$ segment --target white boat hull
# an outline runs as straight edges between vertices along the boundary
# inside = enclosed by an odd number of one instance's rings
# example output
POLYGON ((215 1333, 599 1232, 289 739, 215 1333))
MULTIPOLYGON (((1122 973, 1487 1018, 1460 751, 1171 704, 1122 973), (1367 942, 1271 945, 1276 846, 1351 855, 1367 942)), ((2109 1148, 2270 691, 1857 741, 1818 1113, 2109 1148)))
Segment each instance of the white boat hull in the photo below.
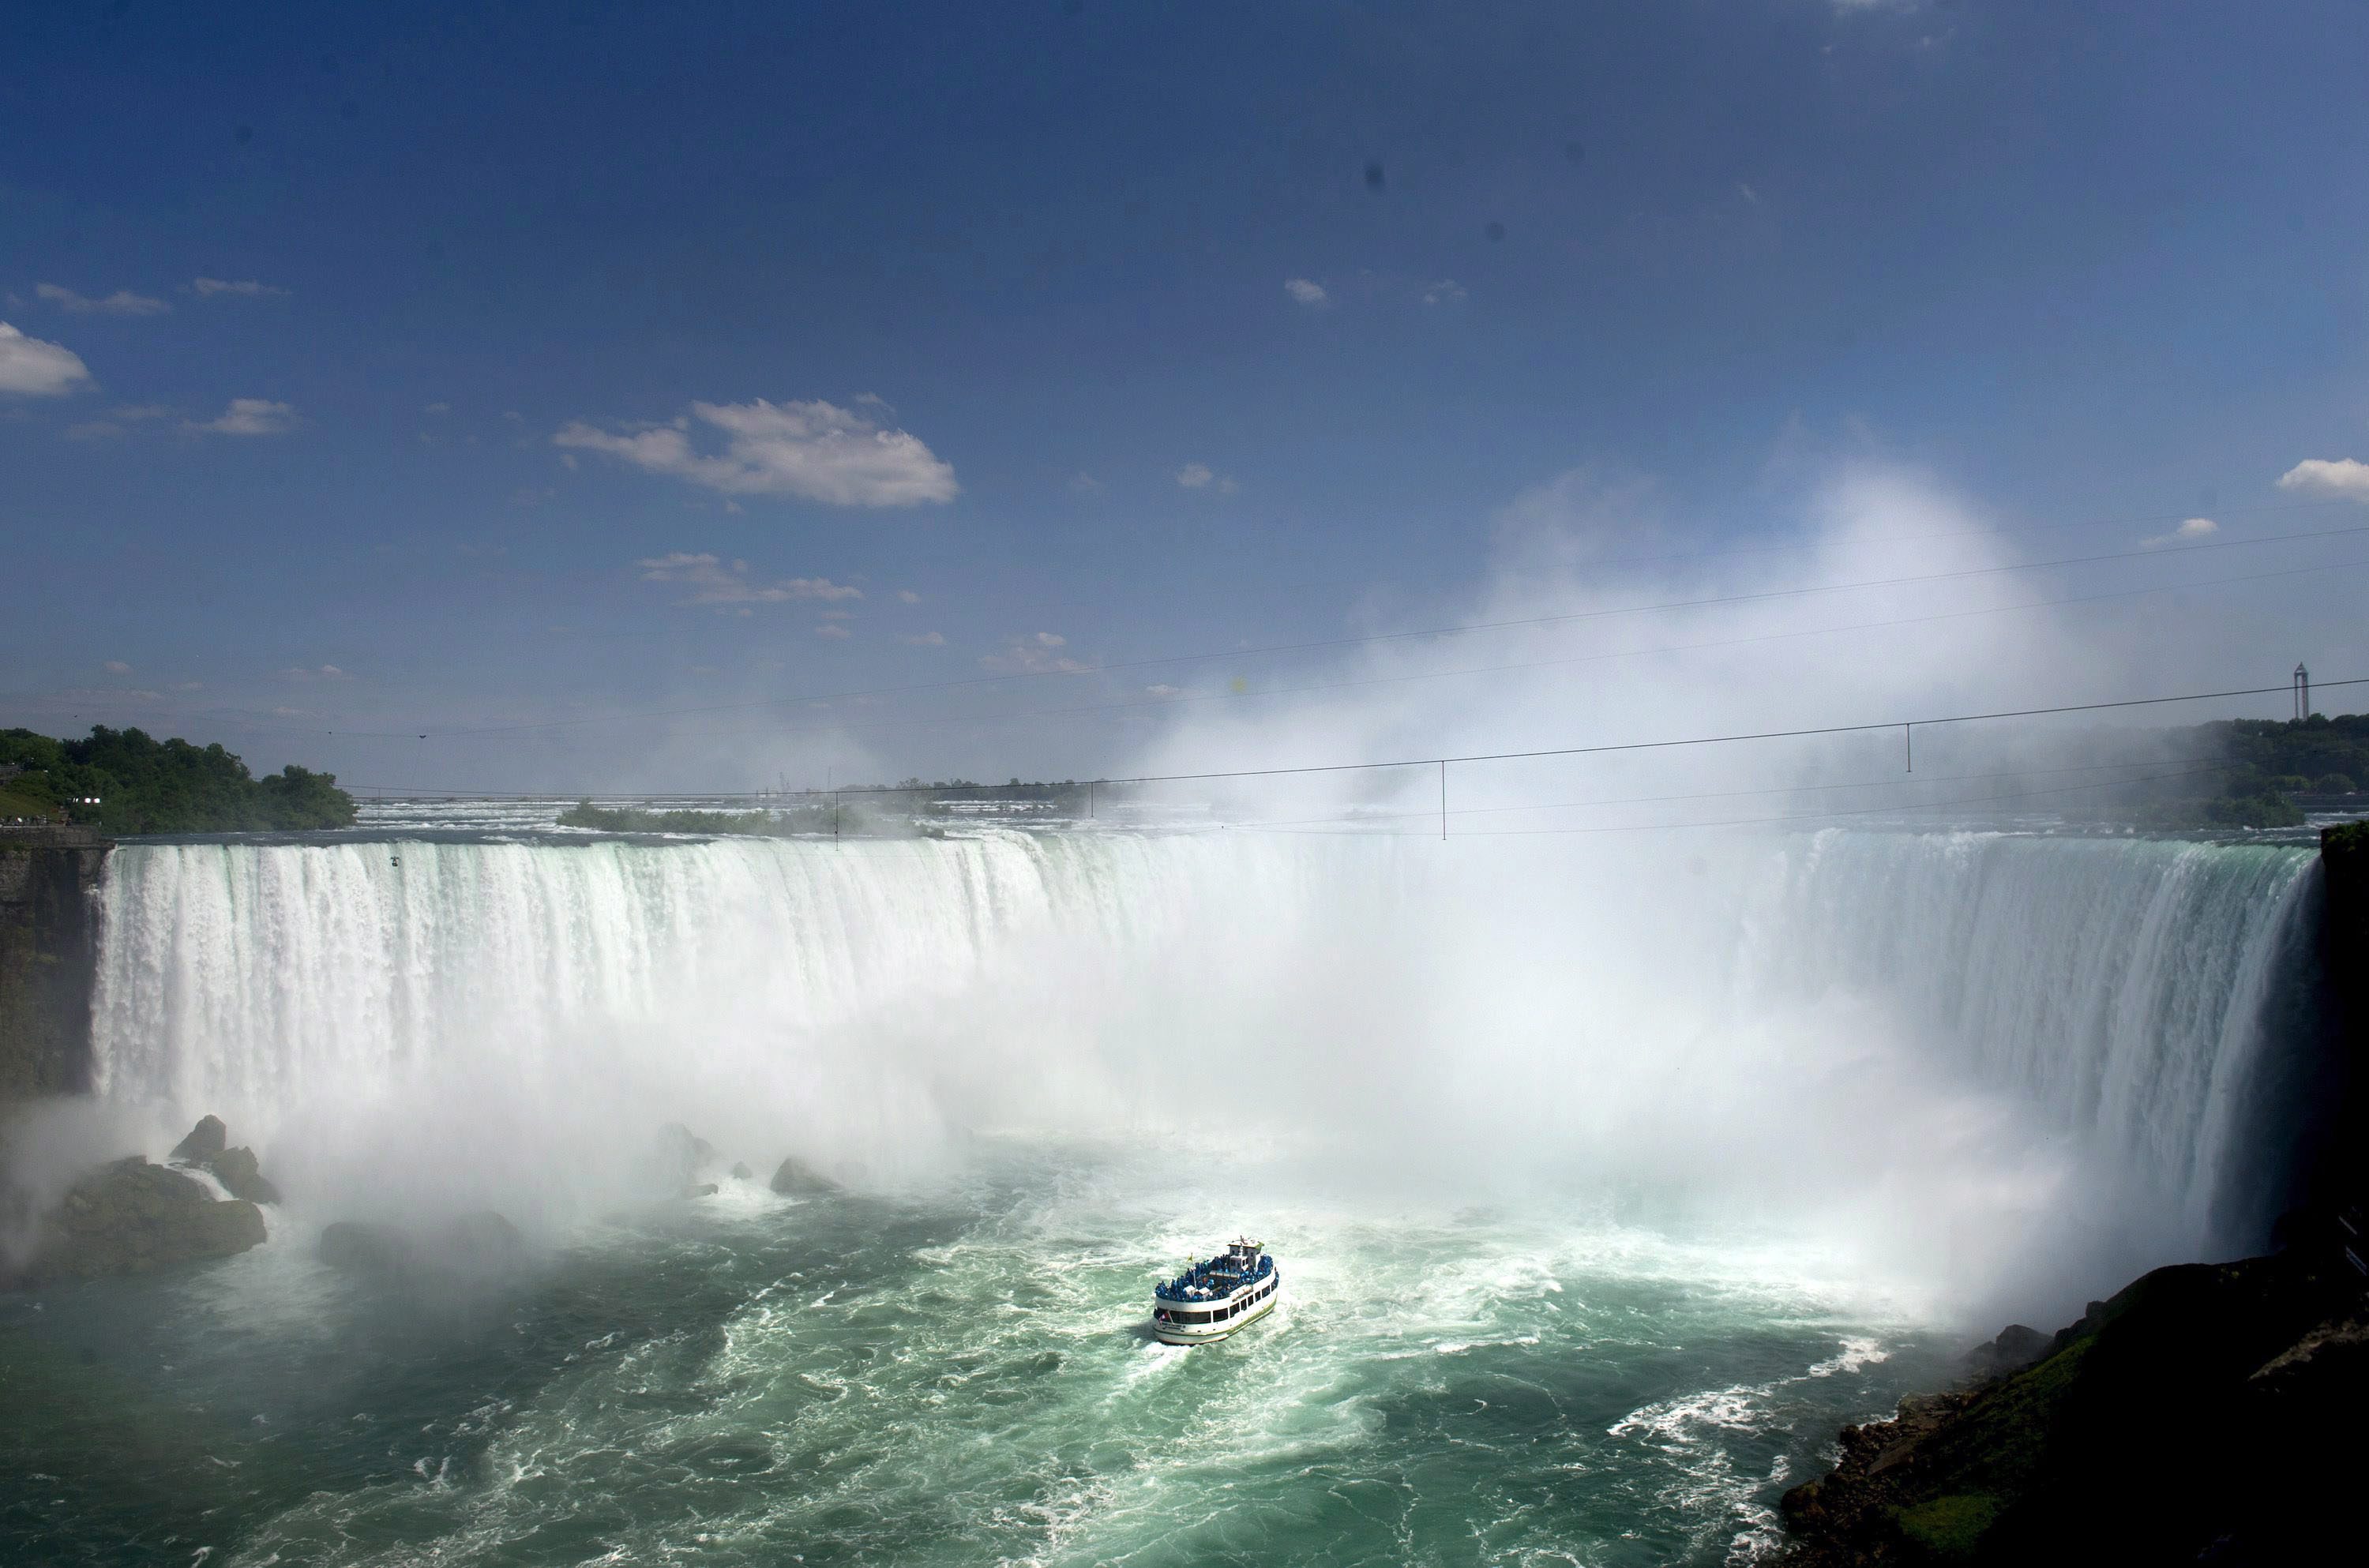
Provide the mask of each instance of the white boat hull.
POLYGON ((1228 1337, 1269 1314, 1279 1301, 1283 1291, 1279 1274, 1272 1277, 1273 1288, 1263 1297, 1249 1301, 1238 1314, 1204 1322, 1176 1321, 1181 1315, 1206 1312, 1214 1313, 1230 1304, 1227 1301, 1156 1303, 1156 1311, 1164 1310, 1172 1314, 1167 1322, 1156 1315, 1151 1327, 1158 1341, 1172 1345, 1195 1345, 1209 1343, 1228 1337))

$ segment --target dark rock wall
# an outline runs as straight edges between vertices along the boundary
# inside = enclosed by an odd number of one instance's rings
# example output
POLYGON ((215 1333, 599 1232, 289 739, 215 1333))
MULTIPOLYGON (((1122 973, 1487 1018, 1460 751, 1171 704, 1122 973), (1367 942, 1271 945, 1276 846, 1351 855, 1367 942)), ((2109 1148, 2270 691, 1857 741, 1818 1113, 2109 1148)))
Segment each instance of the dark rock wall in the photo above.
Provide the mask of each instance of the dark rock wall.
POLYGON ((0 1104, 40 1095, 85 1092, 90 1087, 90 1006, 97 943, 95 893, 112 841, 85 829, 0 827, 0 1104))
POLYGON ((2319 957, 2327 1009, 2321 1082, 2316 1086, 2324 1115, 2319 1125, 2310 1129, 2310 1202, 2317 1210, 2357 1211, 2369 1196, 2369 822, 2329 829, 2322 833, 2324 905, 2319 957))

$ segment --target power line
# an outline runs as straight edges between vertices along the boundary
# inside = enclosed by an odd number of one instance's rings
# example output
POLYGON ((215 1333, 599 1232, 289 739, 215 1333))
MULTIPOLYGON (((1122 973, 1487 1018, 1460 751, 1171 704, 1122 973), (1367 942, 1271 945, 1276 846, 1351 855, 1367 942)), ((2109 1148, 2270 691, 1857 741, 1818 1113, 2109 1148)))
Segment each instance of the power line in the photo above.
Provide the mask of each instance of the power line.
MULTIPOLYGON (((1103 785, 1193 782, 1333 773, 1616 753, 1873 732, 2123 709, 2268 694, 2289 695, 2291 685, 2237 689, 1825 726, 1580 746, 1324 764, 1307 764, 1154 775, 1115 776, 1068 782, 1103 785)), ((785 791, 809 798, 818 794, 913 794, 914 790, 884 785, 841 786, 834 791, 785 791)), ((2317 682, 2329 689, 2369 683, 2369 677, 2317 682)), ((1006 788, 1012 786, 978 784, 965 788, 1006 788)))
POLYGON ((1599 651, 1537 659, 1374 676, 1285 687, 1191 693, 992 714, 918 715, 873 719, 841 718, 825 725, 767 726, 767 734, 831 734, 848 730, 1007 724, 1044 718, 1094 715, 1209 703, 1250 701, 1483 674, 1496 674, 1678 653, 1700 652, 1862 631, 1889 629, 2041 609, 2095 603, 2234 584, 2369 568, 2367 560, 2172 583, 1963 610, 1678 644, 1599 651))
MULTIPOLYGON (((1325 774, 1632 752, 1782 739, 1912 730, 1916 728, 2125 709, 2292 692, 2291 684, 2256 688, 2232 689, 1824 726, 1530 750, 1158 774, 1103 776, 1057 782, 1067 786, 1162 784, 1325 774)), ((919 785, 853 785, 765 792, 658 792, 637 795, 605 794, 605 798, 798 798, 811 800, 824 797, 1010 789, 1012 784, 942 783, 919 785)), ((478 798, 562 799, 605 792, 544 791, 518 796, 482 795, 478 798)), ((2369 684, 2369 676, 2315 682, 2327 690, 2369 684)), ((476 793, 430 789, 420 794, 457 795, 476 793)), ((358 784, 356 788, 392 790, 401 786, 358 784)))
MULTIPOLYGON (((1508 836, 1560 836, 1686 830, 1820 820, 1996 803, 2009 800, 2045 798, 2116 785, 2176 780, 2224 772, 2222 765, 2120 780, 2106 780, 2047 790, 2023 791, 1941 801, 1840 808, 1825 811, 1680 822, 1527 829, 1486 829, 1458 835, 1461 838, 1508 836)), ((1251 823, 1243 831, 1308 832, 1314 836, 1359 836, 1336 830, 1327 835, 1310 829, 1271 828, 1251 823)), ((1426 834, 1392 833, 1370 835, 1385 837, 1430 837, 1426 834)))
MULTIPOLYGON (((1255 690, 1209 692, 992 714, 912 715, 870 719, 839 718, 823 725, 768 726, 768 734, 830 734, 847 730, 1006 724, 1041 718, 1094 715, 1210 703, 1249 701, 1474 675, 1505 673, 1670 654, 1706 651, 1863 631, 1889 629, 2035 610, 2089 604, 2240 584, 2369 568, 2369 559, 2174 582, 1919 615, 1802 628, 1745 636, 1599 651, 1546 658, 1374 676, 1255 690)), ((425 789, 426 793, 461 793, 491 798, 516 792, 425 789)), ((271 733, 319 733, 249 726, 249 729, 271 733)), ((212 714, 240 715, 245 710, 213 709, 212 714)), ((348 737, 382 733, 345 730, 348 737)), ((686 792, 653 792, 652 797, 686 792)))
POLYGON ((2166 559, 2207 552, 2369 534, 2369 525, 2155 548, 2146 548, 1929 573, 1622 606, 1255 647, 1158 656, 1065 668, 1020 670, 951 681, 675 707, 507 725, 398 731, 360 730, 327 732, 369 738, 460 739, 544 731, 596 725, 798 705, 814 703, 975 688, 1017 681, 1072 677, 1230 658, 1245 658, 1562 624, 1626 615, 1713 608, 1868 589, 1895 588, 2141 558, 2166 559))

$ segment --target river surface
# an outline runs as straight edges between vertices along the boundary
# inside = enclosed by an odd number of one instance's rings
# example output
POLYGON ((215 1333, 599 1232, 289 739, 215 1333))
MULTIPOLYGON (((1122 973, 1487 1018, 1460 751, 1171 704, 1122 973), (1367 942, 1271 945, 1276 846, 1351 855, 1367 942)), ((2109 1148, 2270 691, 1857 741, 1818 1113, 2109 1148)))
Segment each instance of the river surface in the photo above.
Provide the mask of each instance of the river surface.
POLYGON ((1825 1466, 1832 1432, 1942 1374, 1944 1335, 1813 1250, 1759 1231, 1679 1234, 1555 1203, 1447 1211, 1310 1195, 1303 1163, 1253 1158, 1214 1183, 1172 1179, 1191 1150, 990 1145, 934 1196, 780 1199, 752 1183, 592 1223, 544 1253, 522 1280, 411 1291, 359 1284, 309 1257, 298 1221, 257 1253, 177 1281, 80 1287, 0 1307, 0 1371, 72 1397, 12 1415, 0 1460, 0 1538, 12 1562, 248 1563, 1717 1562, 1751 1557, 1774 1540, 1777 1493, 1825 1466), (1217 1346, 1162 1347, 1144 1332, 1152 1279, 1216 1242, 1209 1215, 1262 1230, 1288 1280, 1279 1311, 1217 1346))

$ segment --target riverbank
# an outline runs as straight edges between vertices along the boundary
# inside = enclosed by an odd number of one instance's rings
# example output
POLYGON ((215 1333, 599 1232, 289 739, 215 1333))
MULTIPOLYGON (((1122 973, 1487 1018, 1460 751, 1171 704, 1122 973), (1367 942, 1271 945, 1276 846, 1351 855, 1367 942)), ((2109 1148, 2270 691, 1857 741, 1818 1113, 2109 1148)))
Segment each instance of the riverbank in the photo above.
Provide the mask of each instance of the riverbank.
POLYGON ((2277 1563, 2316 1560, 2318 1547, 2345 1533, 2369 1441, 2361 1417, 2369 1386, 2369 1328, 2360 1276, 2328 1235, 2318 1244, 2227 1265, 2182 1265, 2153 1271, 2051 1338, 2014 1327, 1975 1355, 1989 1369, 1951 1391, 1904 1400, 1894 1421, 1843 1428, 1837 1469, 1784 1494, 1781 1512, 1796 1543, 1778 1560, 1787 1566, 2063 1562, 2277 1563))

